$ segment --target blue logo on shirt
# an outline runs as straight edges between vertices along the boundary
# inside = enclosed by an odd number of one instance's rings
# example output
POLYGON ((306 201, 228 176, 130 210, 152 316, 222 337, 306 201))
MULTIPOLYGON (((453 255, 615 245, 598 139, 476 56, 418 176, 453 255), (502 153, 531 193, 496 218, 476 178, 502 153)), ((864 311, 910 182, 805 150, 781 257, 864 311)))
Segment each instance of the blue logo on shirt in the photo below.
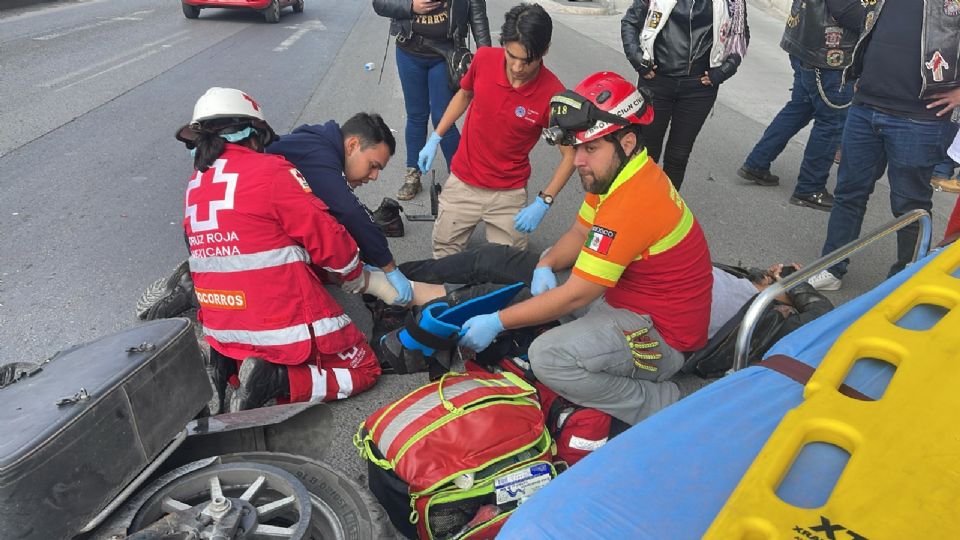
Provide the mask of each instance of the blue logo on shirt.
POLYGON ((526 114, 526 109, 522 106, 518 106, 515 110, 515 115, 519 118, 523 118, 526 114))

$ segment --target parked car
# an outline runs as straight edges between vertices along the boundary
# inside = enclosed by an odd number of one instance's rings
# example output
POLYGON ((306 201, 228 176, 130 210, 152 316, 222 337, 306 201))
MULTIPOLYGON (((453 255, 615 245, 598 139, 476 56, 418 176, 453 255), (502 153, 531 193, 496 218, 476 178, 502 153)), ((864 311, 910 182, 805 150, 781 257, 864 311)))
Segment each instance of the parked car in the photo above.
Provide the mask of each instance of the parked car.
POLYGON ((304 11, 304 0, 181 0, 184 16, 191 20, 199 17, 201 9, 213 7, 217 8, 253 10, 260 11, 269 23, 279 23, 281 10, 286 7, 291 7, 296 14, 304 11))

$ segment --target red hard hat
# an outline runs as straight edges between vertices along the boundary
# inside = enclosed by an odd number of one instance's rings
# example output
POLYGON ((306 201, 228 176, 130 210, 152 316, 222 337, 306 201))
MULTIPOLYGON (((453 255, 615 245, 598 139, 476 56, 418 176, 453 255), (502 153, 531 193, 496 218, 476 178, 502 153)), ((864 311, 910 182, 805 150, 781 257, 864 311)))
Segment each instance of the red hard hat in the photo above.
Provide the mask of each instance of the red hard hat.
MULTIPOLYGON (((624 119, 633 124, 647 125, 652 122, 654 114, 653 108, 649 104, 649 93, 638 91, 638 88, 615 72, 598 72, 585 78, 573 91, 591 102, 599 109, 624 119)), ((576 144, 592 141, 625 127, 598 119, 592 127, 575 133, 576 144)))

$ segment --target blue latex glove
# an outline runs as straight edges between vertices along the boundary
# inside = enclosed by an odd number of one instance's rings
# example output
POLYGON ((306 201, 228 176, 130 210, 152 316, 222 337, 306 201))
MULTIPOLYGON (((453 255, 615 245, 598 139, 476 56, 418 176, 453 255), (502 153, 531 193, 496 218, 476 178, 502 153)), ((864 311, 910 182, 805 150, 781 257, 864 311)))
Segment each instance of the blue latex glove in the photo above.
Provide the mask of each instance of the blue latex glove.
POLYGON ((411 302, 413 298, 413 288, 412 284, 404 274, 397 268, 385 274, 386 277, 392 286, 397 290, 398 296, 394 299, 393 304, 398 305, 405 305, 411 302))
POLYGON ((437 149, 442 138, 435 132, 433 131, 418 155, 418 165, 421 171, 425 173, 430 170, 434 159, 436 155, 437 149))
POLYGON ((524 208, 516 215, 514 220, 515 224, 515 229, 520 232, 527 233, 533 232, 538 226, 549 209, 551 207, 545 203, 541 197, 537 196, 532 203, 524 208))
POLYGON ((531 293, 535 296, 557 287, 557 283, 555 275, 552 270, 552 268, 544 266, 545 267, 539 267, 534 270, 531 285, 531 293))
POLYGON ((462 328, 462 336, 459 342, 459 345, 477 352, 482 351, 488 347, 500 332, 504 331, 504 327, 499 317, 499 312, 474 316, 465 322, 462 328))

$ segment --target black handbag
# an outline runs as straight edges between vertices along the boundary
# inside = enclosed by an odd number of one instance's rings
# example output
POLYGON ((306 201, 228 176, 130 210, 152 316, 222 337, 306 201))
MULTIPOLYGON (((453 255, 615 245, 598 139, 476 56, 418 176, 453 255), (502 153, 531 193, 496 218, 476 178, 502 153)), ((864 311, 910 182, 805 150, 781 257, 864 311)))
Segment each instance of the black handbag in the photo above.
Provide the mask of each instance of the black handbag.
POLYGON ((435 41, 424 39, 423 44, 432 49, 443 56, 447 67, 448 84, 452 91, 456 91, 460 89, 460 81, 465 75, 474 56, 473 51, 469 48, 465 42, 435 41))

